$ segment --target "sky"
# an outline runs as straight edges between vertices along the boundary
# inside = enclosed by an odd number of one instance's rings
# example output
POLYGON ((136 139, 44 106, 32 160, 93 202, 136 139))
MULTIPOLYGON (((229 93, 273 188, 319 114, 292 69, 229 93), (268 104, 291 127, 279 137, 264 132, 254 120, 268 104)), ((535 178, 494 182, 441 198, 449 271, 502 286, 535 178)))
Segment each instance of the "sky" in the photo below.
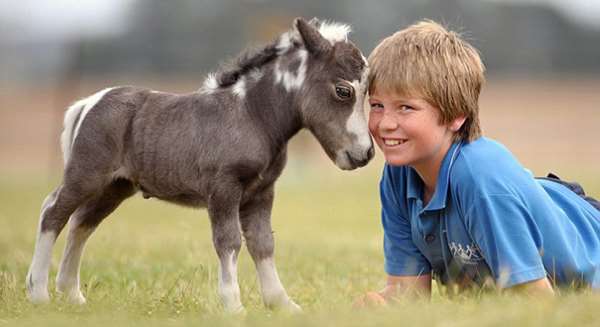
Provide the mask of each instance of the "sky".
MULTIPOLYGON (((0 8, 0 19, 4 28, 9 27, 9 32, 5 32, 0 35, 4 38, 28 39, 33 40, 41 38, 46 40, 56 38, 63 39, 75 36, 83 36, 102 35, 117 33, 125 27, 126 21, 125 16, 128 6, 134 0, 20 0, 18 1, 6 1, 0 8)), ((552 6, 557 9, 569 19, 584 25, 588 25, 600 29, 600 0, 483 0, 493 2, 506 2, 530 4, 543 4, 552 6)), ((478 0, 464 0, 468 1, 480 1, 478 0)))
POLYGON ((600 0, 485 0, 493 2, 536 4, 540 4, 549 5, 555 8, 560 12, 566 15, 569 19, 586 25, 590 25, 600 29, 600 0))
MULTIPOLYGON (((105 35, 118 32, 124 27, 126 10, 125 10, 132 0, 20 0, 18 1, 7 1, 0 8, 0 19, 11 28, 14 33, 13 37, 22 39, 26 38, 37 39, 68 38, 74 36, 83 36, 105 35)), ((5 34, 4 37, 12 37, 5 34)))

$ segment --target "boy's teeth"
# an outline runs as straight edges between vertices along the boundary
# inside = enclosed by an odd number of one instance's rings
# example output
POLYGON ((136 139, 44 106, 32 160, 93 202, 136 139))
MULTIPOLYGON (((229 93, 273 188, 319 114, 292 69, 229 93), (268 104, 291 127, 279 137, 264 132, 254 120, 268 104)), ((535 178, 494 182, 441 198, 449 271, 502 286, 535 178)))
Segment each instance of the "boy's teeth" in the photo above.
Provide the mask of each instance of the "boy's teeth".
POLYGON ((384 141, 386 145, 392 146, 404 143, 404 141, 402 140, 395 140, 385 139, 385 141, 384 141))

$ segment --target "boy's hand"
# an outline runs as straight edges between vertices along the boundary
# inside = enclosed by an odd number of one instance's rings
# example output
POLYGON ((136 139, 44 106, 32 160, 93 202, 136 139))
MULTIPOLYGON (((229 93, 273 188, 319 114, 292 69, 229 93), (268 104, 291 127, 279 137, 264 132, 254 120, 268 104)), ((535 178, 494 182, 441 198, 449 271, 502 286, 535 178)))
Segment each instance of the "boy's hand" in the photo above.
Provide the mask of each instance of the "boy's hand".
POLYGON ((387 306, 387 302, 383 296, 379 292, 370 291, 362 295, 355 300, 353 304, 353 308, 358 309, 370 308, 379 307, 383 307, 387 306))
POLYGON ((359 297, 354 301, 353 306, 354 308, 381 307, 386 306, 390 303, 392 303, 400 297, 407 296, 430 296, 431 292, 431 274, 424 274, 426 275, 412 276, 397 276, 387 275, 387 285, 379 292, 370 291, 359 297))
POLYGON ((507 291, 512 292, 516 292, 523 293, 531 295, 554 295, 555 293, 551 283, 547 277, 544 278, 525 283, 519 284, 507 289, 507 291))

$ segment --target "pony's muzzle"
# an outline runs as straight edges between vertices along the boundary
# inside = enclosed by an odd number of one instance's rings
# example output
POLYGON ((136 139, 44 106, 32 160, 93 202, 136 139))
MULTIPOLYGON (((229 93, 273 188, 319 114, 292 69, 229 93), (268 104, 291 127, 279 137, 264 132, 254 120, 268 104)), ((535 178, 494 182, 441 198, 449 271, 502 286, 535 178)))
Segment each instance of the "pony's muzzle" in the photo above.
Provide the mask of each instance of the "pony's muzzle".
POLYGON ((347 168, 340 166, 341 168, 346 170, 350 170, 365 166, 374 156, 374 148, 372 144, 366 151, 361 151, 359 154, 348 151, 344 151, 344 154, 346 161, 348 164, 347 168))

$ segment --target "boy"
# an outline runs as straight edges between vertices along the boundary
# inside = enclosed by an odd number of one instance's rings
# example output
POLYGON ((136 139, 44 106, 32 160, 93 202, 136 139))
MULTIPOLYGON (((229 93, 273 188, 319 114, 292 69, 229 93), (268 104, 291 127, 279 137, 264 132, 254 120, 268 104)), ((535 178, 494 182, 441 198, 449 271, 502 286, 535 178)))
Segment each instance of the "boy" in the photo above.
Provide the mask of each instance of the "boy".
POLYGON ((550 293, 558 286, 583 286, 600 289, 600 203, 572 190, 577 185, 566 183, 553 176, 545 179, 534 179, 501 144, 481 136, 478 114, 478 98, 484 79, 484 67, 476 50, 458 35, 431 21, 423 21, 398 32, 382 41, 370 55, 370 100, 369 129, 386 160, 380 187, 387 286, 379 292, 369 292, 358 303, 379 302, 412 292, 430 295, 432 276, 443 283, 462 286, 481 285, 491 280, 500 289, 515 287, 550 293))

